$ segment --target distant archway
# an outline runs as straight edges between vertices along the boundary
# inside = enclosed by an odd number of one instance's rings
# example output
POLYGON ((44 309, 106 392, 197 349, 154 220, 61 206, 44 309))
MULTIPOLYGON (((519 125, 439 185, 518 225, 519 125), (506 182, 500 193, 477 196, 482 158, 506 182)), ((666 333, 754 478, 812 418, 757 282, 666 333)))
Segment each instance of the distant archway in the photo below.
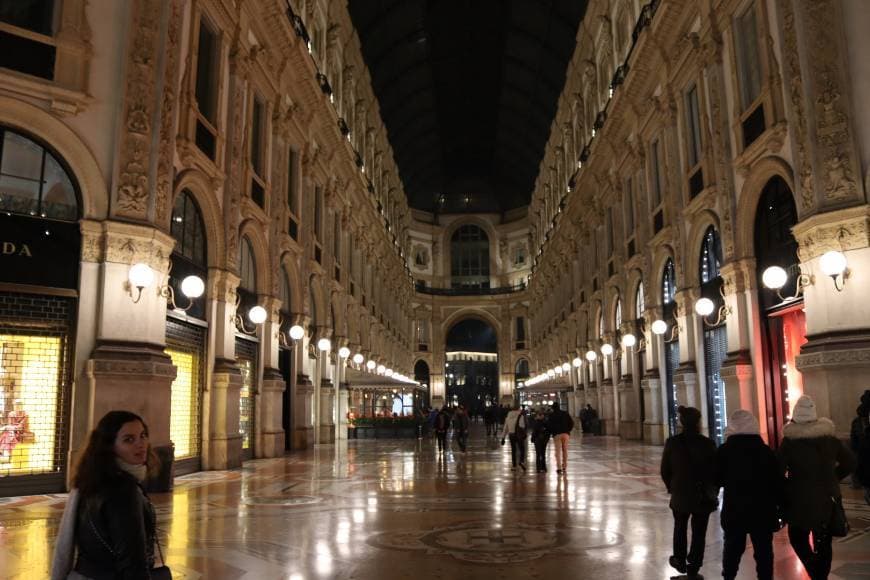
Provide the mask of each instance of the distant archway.
POLYGON ((498 340, 495 328, 487 322, 479 318, 468 317, 458 321, 451 326, 446 334, 446 402, 450 405, 464 404, 471 414, 481 414, 486 407, 498 403, 498 340))

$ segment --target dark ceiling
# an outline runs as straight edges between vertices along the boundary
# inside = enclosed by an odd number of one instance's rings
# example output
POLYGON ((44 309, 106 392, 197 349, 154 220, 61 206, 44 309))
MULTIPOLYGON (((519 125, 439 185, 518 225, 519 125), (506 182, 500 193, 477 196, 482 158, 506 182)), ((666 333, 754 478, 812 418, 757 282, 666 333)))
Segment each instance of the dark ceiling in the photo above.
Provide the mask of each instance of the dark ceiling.
POLYGON ((528 205, 565 79, 567 65, 574 51, 577 31, 588 0, 348 0, 349 10, 361 44, 409 204, 421 210, 447 212, 504 211, 528 205))

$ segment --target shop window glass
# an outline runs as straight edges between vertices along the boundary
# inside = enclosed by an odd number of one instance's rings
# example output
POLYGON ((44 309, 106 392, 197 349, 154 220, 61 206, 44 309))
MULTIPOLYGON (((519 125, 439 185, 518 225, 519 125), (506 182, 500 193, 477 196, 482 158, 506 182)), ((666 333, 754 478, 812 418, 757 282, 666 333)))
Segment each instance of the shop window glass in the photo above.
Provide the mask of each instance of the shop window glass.
POLYGON ((642 319, 645 308, 644 287, 642 281, 638 283, 635 298, 635 319, 642 319))
POLYGON ((78 205, 75 187, 71 178, 58 160, 46 149, 31 139, 7 129, 0 128, 0 211, 67 221, 75 221, 78 216, 78 205))
POLYGON ((250 241, 244 236, 240 245, 240 288, 249 292, 256 292, 256 283, 255 262, 253 250, 250 241))
POLYGON ((170 439, 175 444, 175 459, 181 459, 198 454, 196 442, 197 432, 196 426, 195 403, 198 396, 196 378, 198 374, 198 366, 200 362, 195 353, 166 348, 166 352, 170 357, 177 371, 176 377, 172 384, 171 391, 170 439))
POLYGON ((181 255, 195 265, 203 268, 207 268, 206 253, 206 240, 205 229, 202 217, 197 205, 189 191, 185 190, 177 197, 173 210, 171 221, 171 233, 176 242, 173 253, 181 255))
POLYGON ((721 257, 721 248, 718 234, 714 228, 710 227, 705 234, 702 247, 700 269, 700 275, 702 283, 707 283, 712 281, 719 277, 720 273, 721 257))
POLYGON ((757 99, 761 91, 761 66, 758 48, 758 32, 756 10, 755 3, 735 20, 735 38, 741 105, 742 110, 746 111, 757 99))
POLYGON ((253 361, 249 359, 240 359, 238 363, 242 381, 240 392, 239 415, 239 432, 242 437, 242 449, 246 450, 251 449, 251 444, 253 433, 253 409, 252 386, 253 374, 254 370, 253 361))
POLYGON ((665 265, 662 280, 662 299, 664 304, 670 304, 674 302, 676 287, 675 268, 672 260, 669 258, 665 265))

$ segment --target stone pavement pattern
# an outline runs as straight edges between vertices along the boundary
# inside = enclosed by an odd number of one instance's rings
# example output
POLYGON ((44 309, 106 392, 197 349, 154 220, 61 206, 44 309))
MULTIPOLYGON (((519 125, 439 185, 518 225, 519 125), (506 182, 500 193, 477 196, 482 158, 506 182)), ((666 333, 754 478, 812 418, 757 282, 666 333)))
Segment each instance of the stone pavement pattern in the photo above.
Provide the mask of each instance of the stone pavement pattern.
MULTIPOLYGON (((154 496, 162 542, 176 579, 273 580, 347 579, 420 580, 427 578, 490 579, 605 578, 609 580, 670 578, 677 573, 666 566, 671 544, 671 521, 667 495, 657 473, 661 448, 607 438, 571 437, 568 475, 546 474, 510 470, 509 448, 485 439, 482 428, 474 427, 466 455, 455 450, 439 457, 431 440, 366 440, 349 442, 346 447, 325 446, 279 459, 247 461, 241 470, 199 473, 179 478, 173 493, 154 496)), ((53 543, 65 501, 65 494, 0 499, 0 578, 28 580, 47 577, 53 543)), ((870 579, 870 510, 855 491, 844 488, 853 533, 835 543, 832 579, 870 579)), ((782 531, 775 537, 776 579, 806 578, 782 531)), ((717 513, 712 516, 703 571, 707 578, 721 577, 722 534, 717 513)), ((755 578, 750 547, 744 556, 739 578, 755 578)))

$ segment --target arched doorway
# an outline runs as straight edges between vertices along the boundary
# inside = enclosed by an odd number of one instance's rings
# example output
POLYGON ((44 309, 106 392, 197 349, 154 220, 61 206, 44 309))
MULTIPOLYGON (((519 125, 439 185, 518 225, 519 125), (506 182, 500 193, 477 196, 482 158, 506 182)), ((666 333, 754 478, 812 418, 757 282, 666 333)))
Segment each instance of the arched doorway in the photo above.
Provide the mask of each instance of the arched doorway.
POLYGON ((279 370, 285 385, 282 397, 282 426, 284 433, 285 452, 292 449, 292 382, 295 370, 294 356, 295 352, 295 344, 289 339, 290 329, 294 324, 294 318, 291 310, 292 304, 292 294, 289 275, 286 269, 282 264, 279 273, 279 283, 281 303, 280 314, 280 335, 278 363, 279 370))
POLYGON ((205 313, 205 300, 192 300, 186 297, 182 289, 182 281, 192 275, 205 282, 208 278, 207 249, 206 233, 201 211, 190 191, 185 189, 178 194, 173 208, 171 220, 171 233, 176 242, 171 258, 171 270, 169 280, 176 302, 187 311, 167 311, 165 353, 169 355, 177 371, 176 377, 171 386, 170 437, 175 449, 175 474, 180 475, 199 470, 201 465, 201 423, 202 395, 205 377, 206 339, 208 328, 205 313))
POLYGON ((82 217, 78 183, 63 159, 46 145, 27 135, 0 125, 0 294, 1 309, 14 314, 0 317, 0 496, 62 491, 64 487, 70 426, 71 368, 78 300, 81 238, 78 220, 82 217))
MULTIPOLYGON (((259 362, 259 341, 255 334, 243 332, 244 326, 236 333, 235 352, 242 380, 239 403, 239 433, 242 439, 242 460, 251 459, 254 455, 255 425, 255 402, 256 384, 259 362)), ((240 283, 237 293, 239 301, 238 312, 247 314, 252 307, 257 305, 257 283, 256 278, 257 266, 252 245, 247 237, 243 236, 239 247, 240 283)))
POLYGON ((414 380, 418 382, 424 390, 420 399, 422 408, 426 408, 431 405, 430 390, 429 391, 430 381, 430 372, 429 365, 423 360, 418 360, 414 367, 414 380))
POLYGON ((446 404, 453 406, 463 403, 471 414, 481 414, 486 407, 498 403, 498 361, 497 338, 495 329, 485 321, 475 318, 467 318, 456 323, 447 331, 446 344, 446 404))
POLYGON ((781 438, 782 429, 791 412, 791 407, 803 392, 802 377, 795 364, 795 359, 806 340, 806 324, 803 305, 803 297, 799 292, 800 266, 797 252, 798 246, 791 229, 797 222, 797 212, 791 190, 780 177, 773 177, 763 190, 757 207, 754 228, 754 243, 759 293, 759 305, 762 336, 763 371, 765 384, 766 416, 769 443, 776 447, 781 438), (783 268, 788 276, 784 286, 779 291, 765 287, 762 278, 765 270, 773 266, 783 268))
POLYGON ((483 229, 473 224, 467 224, 458 228, 451 237, 451 287, 463 289, 488 289, 490 285, 490 263, 489 238, 483 229))

